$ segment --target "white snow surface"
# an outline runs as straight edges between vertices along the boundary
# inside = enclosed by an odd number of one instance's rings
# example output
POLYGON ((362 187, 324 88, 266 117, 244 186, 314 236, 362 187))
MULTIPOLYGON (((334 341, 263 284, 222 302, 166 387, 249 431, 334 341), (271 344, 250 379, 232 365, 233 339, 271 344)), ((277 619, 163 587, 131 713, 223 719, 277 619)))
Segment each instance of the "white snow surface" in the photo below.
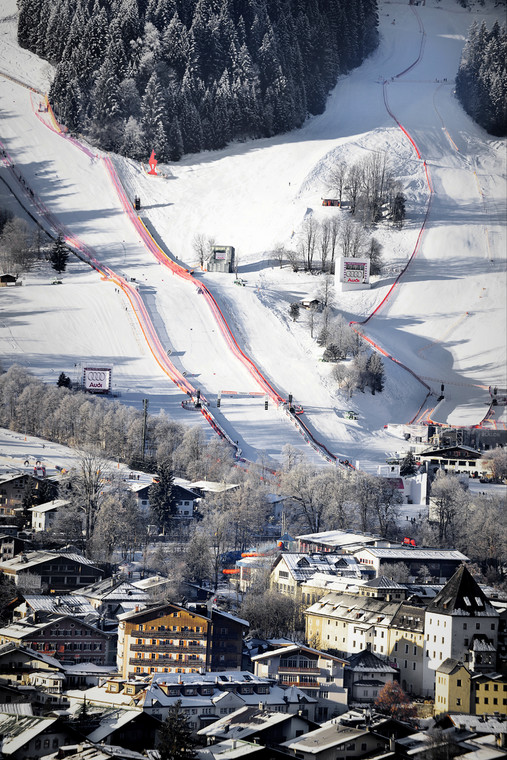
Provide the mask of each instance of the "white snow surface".
MULTIPOLYGON (((166 253, 195 273, 215 297, 239 345, 278 392, 305 407, 305 423, 330 451, 370 471, 401 443, 383 427, 390 422, 408 422, 427 413, 437 422, 468 426, 480 423, 488 410, 488 386, 507 387, 505 227, 505 141, 488 135, 465 114, 453 94, 453 83, 470 22, 484 18, 490 28, 498 13, 490 2, 466 12, 453 0, 428 0, 424 8, 388 2, 380 3, 380 47, 362 66, 338 82, 322 115, 309 119, 302 129, 275 138, 235 143, 224 150, 187 156, 178 163, 157 167, 163 176, 148 176, 145 166, 114 156, 114 164, 129 198, 141 197, 141 215, 166 253), (396 362, 385 359, 386 386, 382 394, 355 393, 350 401, 331 379, 332 365, 319 362, 323 351, 311 337, 305 313, 292 323, 288 308, 291 302, 318 294, 324 276, 281 269, 272 251, 279 242, 293 248, 302 222, 310 212, 319 220, 347 211, 320 206, 328 192, 325 175, 335 159, 352 163, 375 151, 387 151, 391 167, 402 182, 407 201, 407 222, 401 231, 381 225, 371 232, 383 243, 386 274, 376 278, 370 291, 334 293, 332 303, 349 320, 362 321, 381 303, 414 250, 428 210, 416 254, 389 298, 361 330, 396 362), (200 272, 191 243, 198 232, 235 247, 245 288, 234 285, 234 275, 200 272), (421 159, 385 106, 416 142, 421 159), (344 419, 347 408, 358 411, 358 421, 344 419), (436 403, 443 383, 446 398, 436 403), (425 161, 432 192, 426 181, 425 161)), ((16 46, 16 0, 0 0, 0 139, 7 156, 0 166, 0 202, 21 215, 5 183, 38 215, 32 200, 13 175, 20 173, 38 200, 65 229, 68 236, 81 241, 108 270, 135 282, 163 346, 177 370, 206 397, 217 420, 250 460, 279 460, 285 443, 301 448, 314 462, 324 462, 306 443, 286 414, 272 402, 265 412, 263 396, 223 396, 221 409, 215 408, 218 391, 260 392, 264 389, 229 348, 197 283, 180 279, 153 257, 121 204, 100 151, 89 146, 84 150, 51 127, 50 115, 37 112, 42 97, 9 77, 46 92, 52 77, 51 65, 16 46)), ((4 369, 16 362, 51 384, 63 370, 76 381, 82 366, 113 366, 113 388, 123 402, 137 406, 147 397, 153 414, 162 409, 173 418, 211 430, 201 414, 182 408, 183 395, 155 360, 127 298, 113 282, 75 257, 70 260, 61 285, 51 285, 52 271, 45 262, 23 277, 23 287, 0 288, 0 356, 4 369)), ((506 425, 499 406, 494 424, 506 425)))

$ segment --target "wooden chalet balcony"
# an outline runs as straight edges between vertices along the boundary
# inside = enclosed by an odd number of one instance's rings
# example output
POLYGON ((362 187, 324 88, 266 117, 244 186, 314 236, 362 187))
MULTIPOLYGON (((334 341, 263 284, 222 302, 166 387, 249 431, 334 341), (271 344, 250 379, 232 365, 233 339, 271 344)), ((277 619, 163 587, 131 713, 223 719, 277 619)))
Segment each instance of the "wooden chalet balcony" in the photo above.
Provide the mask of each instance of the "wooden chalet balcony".
POLYGON ((153 639, 157 640, 166 639, 176 639, 180 640, 193 639, 197 639, 202 640, 207 638, 207 633, 188 631, 143 631, 133 630, 130 635, 134 638, 153 639))
POLYGON ((171 658, 167 657, 160 657, 156 659, 138 658, 129 658, 129 665, 140 666, 145 668, 152 667, 171 667, 176 668, 184 666, 187 667, 202 667, 206 660, 200 658, 192 659, 189 657, 184 657, 180 659, 171 658))
POLYGON ((280 681, 280 685, 289 687, 294 686, 298 688, 305 689, 305 688, 310 689, 319 689, 320 685, 318 681, 290 681, 282 678, 280 681))
POLYGON ((288 673, 300 673, 303 675, 309 674, 312 675, 320 675, 320 668, 311 668, 302 666, 298 667, 293 667, 279 666, 278 671, 279 674, 288 673))
POLYGON ((130 651, 145 652, 157 652, 162 653, 166 652, 189 653, 199 653, 206 654, 206 648, 205 644, 193 645, 155 645, 145 643, 143 644, 134 644, 130 646, 130 651))

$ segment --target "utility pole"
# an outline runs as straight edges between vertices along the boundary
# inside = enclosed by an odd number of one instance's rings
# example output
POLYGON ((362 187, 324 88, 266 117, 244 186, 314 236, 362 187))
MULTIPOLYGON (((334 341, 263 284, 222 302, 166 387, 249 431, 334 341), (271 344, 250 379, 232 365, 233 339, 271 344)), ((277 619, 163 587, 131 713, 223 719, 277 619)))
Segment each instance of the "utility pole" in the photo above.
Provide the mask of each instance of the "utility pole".
POLYGON ((146 436, 147 428, 147 421, 148 399, 144 398, 143 401, 143 418, 142 441, 142 459, 144 463, 145 457, 146 436))

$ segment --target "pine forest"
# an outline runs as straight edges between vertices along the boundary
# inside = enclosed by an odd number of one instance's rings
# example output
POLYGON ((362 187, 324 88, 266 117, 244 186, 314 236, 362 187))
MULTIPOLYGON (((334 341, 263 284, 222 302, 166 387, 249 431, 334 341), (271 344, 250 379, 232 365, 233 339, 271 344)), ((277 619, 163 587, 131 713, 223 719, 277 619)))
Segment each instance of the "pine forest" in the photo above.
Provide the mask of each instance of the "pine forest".
POLYGON ((49 98, 59 120, 71 131, 83 134, 101 148, 142 160, 154 149, 158 159, 176 161, 184 154, 225 147, 231 140, 273 136, 301 126, 308 115, 323 113, 328 93, 340 76, 360 64, 378 45, 378 0, 19 0, 18 43, 57 66, 49 98))
POLYGON ((471 26, 468 39, 463 50, 460 66, 456 80, 456 93, 465 111, 478 123, 493 135, 502 136, 507 135, 507 32, 505 24, 501 26, 496 21, 489 32, 485 23, 478 24, 474 22, 471 26))

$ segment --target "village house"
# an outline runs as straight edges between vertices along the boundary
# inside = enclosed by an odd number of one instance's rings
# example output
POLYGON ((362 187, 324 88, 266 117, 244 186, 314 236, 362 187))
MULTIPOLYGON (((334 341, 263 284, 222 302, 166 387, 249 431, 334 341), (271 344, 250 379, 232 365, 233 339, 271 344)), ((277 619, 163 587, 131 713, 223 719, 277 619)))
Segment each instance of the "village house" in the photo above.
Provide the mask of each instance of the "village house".
POLYGON ((306 641, 315 641, 318 648, 348 659, 351 655, 368 649, 386 658, 389 653, 389 631, 392 620, 400 608, 400 601, 393 602, 359 595, 330 592, 305 611, 306 625, 306 641))
POLYGON ((254 743, 274 745, 291 739, 315 727, 315 723, 302 715, 271 710, 267 709, 263 703, 254 706, 245 706, 199 730, 198 735, 206 739, 208 745, 213 744, 227 738, 233 739, 237 738, 246 739, 254 743))
POLYGON ((441 663, 435 672, 435 684, 434 711, 436 715, 451 712, 456 712, 471 713, 471 671, 460 661, 452 658, 448 658, 441 663))
POLYGON ((422 462, 426 462, 429 468, 434 470, 439 469, 447 472, 458 473, 465 473, 471 476, 479 476, 486 473, 489 468, 483 461, 483 456, 480 451, 464 445, 453 445, 428 449, 419 453, 418 455, 422 462))
POLYGON ((405 692, 409 694, 419 695, 423 694, 424 641, 424 609, 407 603, 403 602, 391 620, 389 632, 388 657, 389 661, 398 669, 400 684, 405 692))
POLYGON ((117 665, 124 678, 141 674, 181 672, 232 670, 241 668, 243 634, 248 628, 248 622, 216 609, 209 610, 205 605, 195 605, 190 609, 170 603, 119 616, 117 665))
POLYGON ((17 622, 0 628, 0 644, 12 643, 21 647, 26 647, 53 657, 63 663, 89 662, 99 665, 107 665, 111 663, 114 656, 114 636, 110 633, 103 631, 79 618, 69 615, 65 615, 40 622, 17 622))
POLYGON ((56 616, 69 615, 76 617, 86 618, 88 622, 95 622, 99 616, 91 605, 84 596, 71 594, 63 595, 27 595, 23 595, 23 599, 13 610, 13 622, 19 621, 32 622, 37 619, 42 621, 42 616, 48 617, 52 615, 56 616))
POLYGON ((32 551, 34 552, 23 553, 11 559, 0 562, 0 572, 13 579, 17 586, 22 586, 26 589, 30 589, 32 593, 66 591, 67 593, 73 589, 85 587, 101 578, 103 574, 102 570, 94 566, 90 560, 76 553, 45 551, 32 551))
POLYGON ((397 670, 389 665, 385 660, 378 657, 370 651, 365 650, 351 656, 345 668, 345 682, 349 695, 349 703, 373 703, 377 698, 380 691, 387 683, 391 683, 397 675, 397 670))
POLYGON ((330 720, 317 729, 281 743, 280 748, 292 756, 306 760, 325 760, 350 759, 374 756, 376 751, 384 752, 389 743, 385 738, 365 728, 356 728, 342 725, 337 722, 330 720))
POLYGON ((96 582, 91 585, 79 590, 79 595, 84 597, 95 611, 104 617, 112 619, 117 617, 117 615, 140 610, 150 601, 149 593, 123 578, 114 576, 96 582))
POLYGON ((218 674, 154 674, 151 683, 143 692, 138 704, 155 716, 165 720, 170 707, 179 701, 191 729, 195 731, 245 706, 258 706, 261 701, 267 710, 294 714, 299 712, 314 721, 317 700, 296 687, 282 688, 271 679, 261 678, 249 672, 231 671, 218 674))
POLYGON ((382 574, 382 566, 394 566, 403 563, 409 568, 411 578, 414 582, 420 574, 428 572, 430 576, 443 583, 449 579, 463 562, 468 562, 469 558, 457 550, 434 549, 398 546, 389 548, 383 547, 366 547, 356 551, 354 555, 362 565, 372 568, 376 576, 382 574))
POLYGON ((3 760, 26 760, 26 758, 38 758, 58 751, 61 746, 78 741, 81 735, 59 717, 45 717, 12 713, 0 712, 0 734, 3 738, 1 749, 3 760))
POLYGON ((17 471, 8 471, 0 474, 0 516, 13 516, 16 514, 15 510, 21 506, 26 487, 31 482, 35 489, 39 484, 41 479, 30 474, 17 471))
POLYGON ((334 530, 296 536, 298 552, 309 553, 323 552, 346 553, 352 553, 362 546, 379 546, 389 545, 389 542, 379 536, 371 535, 350 530, 334 530))
POLYGON ((36 532, 46 531, 45 532, 51 531, 54 525, 58 512, 68 506, 69 502, 68 500, 60 499, 56 499, 34 507, 32 507, 28 510, 31 514, 32 524, 32 529, 36 532))
MULTIPOLYGON (((475 642, 481 642, 480 649, 496 652, 498 640, 499 613, 489 601, 466 567, 461 566, 440 592, 426 607, 424 627, 425 641, 423 694, 433 696, 436 671, 445 660, 451 659, 463 662, 467 667, 471 667, 475 642)), ((495 663, 491 663, 488 658, 489 667, 495 667, 495 663)))
POLYGON ((344 686, 344 668, 347 661, 304 645, 294 644, 286 646, 252 657, 255 675, 275 679, 282 687, 295 686, 317 701, 316 720, 321 721, 345 712, 347 708, 347 690, 344 686))
MULTIPOLYGON (((173 487, 173 495, 175 502, 175 518, 191 520, 194 516, 194 509, 201 497, 193 490, 185 485, 185 483, 182 479, 176 478, 173 487)), ((149 491, 151 484, 135 482, 132 483, 128 482, 129 487, 136 497, 139 508, 144 512, 148 512, 150 507, 149 496, 149 491)))
POLYGON ((0 526, 0 561, 8 560, 14 558, 18 553, 29 551, 32 549, 32 542, 29 540, 10 533, 5 533, 5 526, 0 526))

